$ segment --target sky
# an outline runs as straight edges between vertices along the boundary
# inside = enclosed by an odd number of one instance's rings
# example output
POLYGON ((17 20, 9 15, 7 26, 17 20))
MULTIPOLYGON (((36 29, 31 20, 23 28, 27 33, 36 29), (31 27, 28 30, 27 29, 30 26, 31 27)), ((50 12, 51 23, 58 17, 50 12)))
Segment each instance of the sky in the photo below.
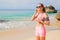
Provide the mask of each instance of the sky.
POLYGON ((46 6, 50 5, 54 6, 58 11, 60 8, 60 0, 0 0, 0 9, 34 9, 38 3, 43 3, 45 7, 46 6))

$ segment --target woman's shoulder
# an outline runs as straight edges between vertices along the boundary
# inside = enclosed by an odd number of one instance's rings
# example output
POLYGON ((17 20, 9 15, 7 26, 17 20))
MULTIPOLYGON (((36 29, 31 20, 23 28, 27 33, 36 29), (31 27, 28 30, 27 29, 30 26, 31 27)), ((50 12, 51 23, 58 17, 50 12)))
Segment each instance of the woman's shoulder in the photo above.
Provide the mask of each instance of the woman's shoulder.
POLYGON ((46 17, 49 15, 46 13, 43 14, 45 18, 46 17))

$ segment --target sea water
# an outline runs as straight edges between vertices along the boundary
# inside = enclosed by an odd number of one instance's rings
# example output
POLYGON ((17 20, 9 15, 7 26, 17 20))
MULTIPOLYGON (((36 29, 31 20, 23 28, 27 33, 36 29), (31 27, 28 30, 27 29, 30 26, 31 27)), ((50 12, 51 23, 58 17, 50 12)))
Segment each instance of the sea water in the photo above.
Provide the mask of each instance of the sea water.
MULTIPOLYGON (((0 10, 0 20, 27 20, 31 18, 34 13, 34 11, 29 10, 31 11, 27 10, 23 11, 24 10, 20 11, 21 10, 17 11, 19 10, 11 11, 12 10, 8 11, 10 10, 5 11, 1 10, 3 11, 0 10)), ((49 17, 51 17, 57 13, 48 13, 49 17)))
MULTIPOLYGON (((34 27, 35 25, 35 23, 33 22, 31 22, 31 17, 33 16, 34 12, 35 11, 29 10, 0 10, 0 30, 1 32, 2 30, 5 31, 7 29, 14 28, 18 28, 22 29, 23 27, 23 29, 31 27, 34 27), (7 20, 9 21, 4 21, 6 20, 7 20), (2 19, 3 21, 1 22, 2 19), (10 20, 11 20, 11 21, 10 22, 10 20)), ((51 20, 52 19, 54 21, 53 19, 56 14, 57 13, 47 13, 51 20)))
POLYGON ((0 20, 17 20, 15 19, 19 20, 17 19, 22 20, 26 20, 26 18, 30 18, 33 14, 35 12, 31 11, 0 11, 0 20))

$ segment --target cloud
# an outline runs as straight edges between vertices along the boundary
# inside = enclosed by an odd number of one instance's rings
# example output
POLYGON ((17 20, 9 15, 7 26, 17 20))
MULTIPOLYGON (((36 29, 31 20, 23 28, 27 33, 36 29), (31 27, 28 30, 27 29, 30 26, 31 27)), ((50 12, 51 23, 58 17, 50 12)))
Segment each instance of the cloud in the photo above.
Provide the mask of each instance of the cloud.
POLYGON ((1 9, 10 8, 14 8, 16 5, 16 0, 0 0, 0 9, 3 8, 1 9))
POLYGON ((59 7, 60 1, 60 0, 0 0, 0 9, 31 9, 35 8, 38 3, 43 3, 46 7, 48 5, 52 5, 57 8, 58 7, 59 9, 60 5, 59 7))

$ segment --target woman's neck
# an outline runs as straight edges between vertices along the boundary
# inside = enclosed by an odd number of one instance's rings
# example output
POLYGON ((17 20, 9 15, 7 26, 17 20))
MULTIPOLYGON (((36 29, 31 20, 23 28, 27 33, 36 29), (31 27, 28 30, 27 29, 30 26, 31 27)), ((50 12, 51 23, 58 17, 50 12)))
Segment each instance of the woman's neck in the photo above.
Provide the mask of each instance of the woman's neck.
POLYGON ((40 13, 45 13, 42 11, 40 11, 40 13))
POLYGON ((41 11, 39 12, 37 13, 45 13, 41 11))

